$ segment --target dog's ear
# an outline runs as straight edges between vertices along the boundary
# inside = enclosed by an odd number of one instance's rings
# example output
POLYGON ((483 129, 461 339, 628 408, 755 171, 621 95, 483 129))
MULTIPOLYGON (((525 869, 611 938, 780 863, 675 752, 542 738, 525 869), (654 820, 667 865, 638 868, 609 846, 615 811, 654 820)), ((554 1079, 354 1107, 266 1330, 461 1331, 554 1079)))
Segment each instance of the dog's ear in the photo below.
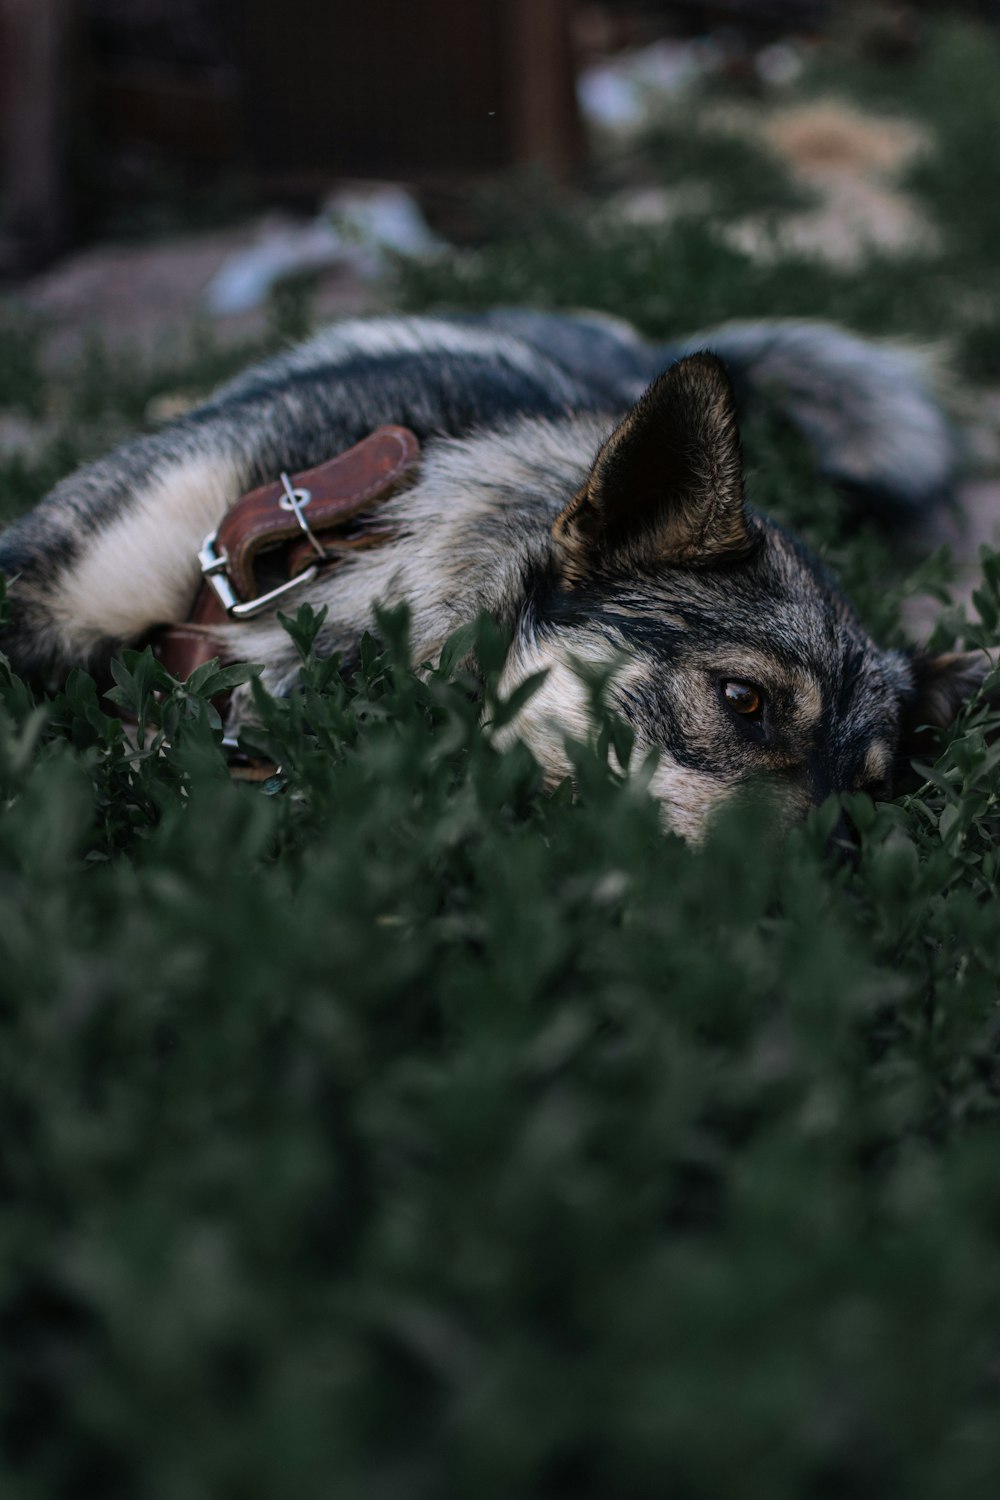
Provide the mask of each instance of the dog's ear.
POLYGON ((925 753, 930 747, 931 737, 923 732, 927 725, 945 729, 951 724, 964 703, 978 691, 992 670, 992 663, 983 652, 949 652, 936 655, 916 654, 911 660, 914 683, 913 693, 904 702, 900 746, 902 753, 908 755, 925 753))
POLYGON ((604 566, 626 571, 664 564, 705 566, 746 552, 750 542, 743 496, 742 454, 731 383, 720 359, 701 352, 682 359, 656 379, 602 446, 586 483, 552 527, 560 565, 567 580, 582 579, 604 566))

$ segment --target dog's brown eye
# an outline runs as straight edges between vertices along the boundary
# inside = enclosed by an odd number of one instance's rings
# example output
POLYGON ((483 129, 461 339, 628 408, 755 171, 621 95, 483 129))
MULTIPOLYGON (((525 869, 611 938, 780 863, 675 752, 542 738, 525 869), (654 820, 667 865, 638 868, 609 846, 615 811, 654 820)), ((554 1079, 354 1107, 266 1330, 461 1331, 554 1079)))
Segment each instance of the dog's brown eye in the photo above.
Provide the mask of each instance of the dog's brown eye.
POLYGON ((745 682, 729 680, 723 683, 722 691, 727 704, 734 712, 746 717, 754 717, 761 712, 763 705, 763 696, 758 689, 745 682))

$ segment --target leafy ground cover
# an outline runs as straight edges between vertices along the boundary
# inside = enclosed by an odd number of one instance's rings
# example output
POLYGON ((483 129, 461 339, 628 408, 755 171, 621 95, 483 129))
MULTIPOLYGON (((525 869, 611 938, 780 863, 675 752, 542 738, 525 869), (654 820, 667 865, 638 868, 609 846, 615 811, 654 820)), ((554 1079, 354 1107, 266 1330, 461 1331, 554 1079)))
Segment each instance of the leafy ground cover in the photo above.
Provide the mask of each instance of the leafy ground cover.
MULTIPOLYGON (((1000 1474, 1000 1120, 997 715, 977 704, 893 804, 849 801, 861 844, 854 866, 826 854, 835 805, 779 840, 753 805, 733 810, 698 853, 663 835, 617 725, 575 752, 577 790, 545 795, 527 752, 495 750, 479 723, 506 713, 492 686, 478 702, 458 663, 472 642, 492 683, 504 645, 482 621, 427 675, 406 666, 405 619, 386 616, 350 681, 312 654, 315 618, 289 622, 304 661, 301 697, 261 704, 261 738, 284 769, 262 789, 231 783, 219 746, 210 672, 181 689, 135 652, 118 667, 116 693, 147 719, 152 742, 137 753, 85 674, 51 694, 0 672, 0 1488, 14 1500, 97 1495, 172 1500, 484 1497, 899 1500, 994 1494, 1000 1474)), ((920 112, 941 133, 941 157, 919 183, 953 233, 935 257, 838 273, 801 260, 760 267, 695 219, 652 230, 557 218, 403 282, 407 306, 517 300, 604 306, 661 335, 737 314, 833 314, 873 330, 951 337, 982 373, 997 353, 969 308, 996 290, 985 225, 996 205, 969 152, 957 211, 948 166, 995 107, 986 32, 949 28, 910 70, 840 80, 920 112)), ((4 403, 58 413, 53 445, 0 471, 7 512, 35 500, 55 475, 138 419, 156 388, 207 385, 224 371, 211 349, 142 386, 135 372, 98 359, 56 386, 38 376, 29 335, 10 333, 4 403)), ((785 513, 827 553, 883 638, 899 637, 899 604, 916 582, 889 544, 847 525, 788 433, 761 421, 748 432, 756 503, 785 513)), ((1000 619, 1000 557, 986 558, 973 622, 945 608, 937 639, 996 646, 1000 619)))

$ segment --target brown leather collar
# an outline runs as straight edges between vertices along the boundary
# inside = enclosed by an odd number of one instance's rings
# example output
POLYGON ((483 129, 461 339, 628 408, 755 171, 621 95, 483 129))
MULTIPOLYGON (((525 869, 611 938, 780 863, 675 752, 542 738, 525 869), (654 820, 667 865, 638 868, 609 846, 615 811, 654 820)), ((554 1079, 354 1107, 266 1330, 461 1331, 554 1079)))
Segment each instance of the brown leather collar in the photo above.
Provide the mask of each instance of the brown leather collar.
POLYGON ((199 552, 204 580, 186 621, 159 626, 148 638, 156 654, 171 675, 184 682, 197 667, 216 656, 231 661, 217 627, 242 621, 286 602, 293 609, 298 588, 355 551, 383 545, 393 534, 391 529, 373 522, 367 513, 397 493, 419 456, 419 441, 408 428, 384 425, 351 448, 320 465, 257 488, 236 501, 199 552))

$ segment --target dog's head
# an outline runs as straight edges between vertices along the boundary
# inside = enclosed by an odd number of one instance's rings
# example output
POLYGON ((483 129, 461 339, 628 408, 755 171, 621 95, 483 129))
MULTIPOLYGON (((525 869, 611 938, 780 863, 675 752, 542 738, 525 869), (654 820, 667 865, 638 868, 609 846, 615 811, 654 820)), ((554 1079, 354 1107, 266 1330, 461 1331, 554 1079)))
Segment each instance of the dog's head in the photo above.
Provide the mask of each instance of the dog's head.
POLYGON ((553 525, 553 573, 537 597, 515 653, 515 675, 547 665, 548 677, 521 715, 516 729, 555 776, 565 770, 564 734, 587 732, 586 696, 579 682, 578 663, 604 664, 615 654, 623 663, 612 681, 611 705, 633 728, 639 748, 657 746, 661 759, 652 784, 672 827, 692 840, 701 837, 712 814, 740 785, 765 780, 788 819, 802 814, 832 792, 862 789, 884 797, 915 726, 947 723, 987 670, 987 661, 956 655, 925 658, 879 649, 819 563, 781 528, 746 509, 741 451, 732 393, 723 364, 710 354, 686 357, 659 378, 603 444, 586 482, 553 525))

